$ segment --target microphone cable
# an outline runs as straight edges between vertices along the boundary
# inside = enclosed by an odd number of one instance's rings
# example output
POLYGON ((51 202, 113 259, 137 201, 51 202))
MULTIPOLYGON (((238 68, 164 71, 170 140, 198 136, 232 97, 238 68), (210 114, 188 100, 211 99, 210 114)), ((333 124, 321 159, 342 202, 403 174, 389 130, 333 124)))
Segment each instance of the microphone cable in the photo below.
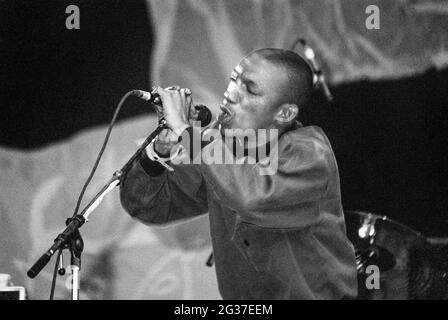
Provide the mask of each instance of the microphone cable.
POLYGON ((128 97, 133 94, 133 91, 129 91, 122 97, 116 108, 113 116, 108 127, 108 129, 102 145, 94 164, 94 165, 84 185, 78 198, 76 206, 72 218, 76 216, 79 210, 83 196, 95 173, 104 152, 110 136, 113 127, 123 104, 128 97))
MULTIPOLYGON (((117 119, 119 113, 125 101, 129 96, 133 94, 133 91, 129 91, 122 97, 120 101, 117 105, 115 109, 114 114, 109 124, 108 129, 100 150, 98 154, 93 167, 86 181, 83 186, 78 198, 72 219, 77 215, 81 204, 81 202, 86 190, 92 179, 97 169, 110 137, 112 129, 117 119)), ((52 281, 51 288, 50 296, 50 300, 53 300, 55 288, 58 267, 59 263, 62 253, 62 247, 58 254, 56 260, 52 281)))

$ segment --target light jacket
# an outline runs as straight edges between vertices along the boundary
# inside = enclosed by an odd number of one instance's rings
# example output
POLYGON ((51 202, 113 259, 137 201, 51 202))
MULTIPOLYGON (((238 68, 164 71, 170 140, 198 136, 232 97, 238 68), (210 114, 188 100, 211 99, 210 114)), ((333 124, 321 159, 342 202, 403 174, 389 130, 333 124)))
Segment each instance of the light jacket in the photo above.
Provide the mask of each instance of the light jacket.
POLYGON ((347 237, 341 199, 338 169, 334 154, 327 137, 320 128, 313 126, 306 127, 298 126, 293 130, 283 133, 278 142, 278 163, 276 172, 272 175, 260 174, 260 164, 175 164, 173 172, 167 170, 157 162, 153 162, 145 155, 135 164, 121 184, 120 196, 122 205, 131 216, 147 224, 162 224, 206 213, 210 214, 210 229, 219 289, 223 299, 337 299, 355 297, 357 293, 357 276, 354 249, 347 237))

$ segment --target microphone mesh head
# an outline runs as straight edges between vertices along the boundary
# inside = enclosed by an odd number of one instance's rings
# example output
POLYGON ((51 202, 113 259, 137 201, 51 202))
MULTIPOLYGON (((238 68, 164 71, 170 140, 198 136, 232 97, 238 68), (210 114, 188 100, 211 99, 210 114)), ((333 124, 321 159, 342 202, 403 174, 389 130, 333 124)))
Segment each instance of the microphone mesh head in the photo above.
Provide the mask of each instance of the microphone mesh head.
POLYGON ((198 119, 201 123, 201 127, 204 127, 211 123, 212 118, 212 115, 210 110, 204 105, 196 105, 195 108, 198 112, 199 111, 198 119))

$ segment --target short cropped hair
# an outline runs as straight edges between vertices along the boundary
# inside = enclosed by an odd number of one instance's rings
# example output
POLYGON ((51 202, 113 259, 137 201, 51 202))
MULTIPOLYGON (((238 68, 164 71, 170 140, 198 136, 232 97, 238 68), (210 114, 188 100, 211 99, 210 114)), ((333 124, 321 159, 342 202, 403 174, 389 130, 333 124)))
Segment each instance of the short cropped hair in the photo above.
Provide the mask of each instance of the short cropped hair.
POLYGON ((299 108, 303 108, 308 102, 311 96, 313 88, 313 73, 308 63, 298 54, 292 51, 275 48, 265 48, 254 51, 255 53, 260 54, 268 61, 284 68, 288 76, 288 85, 285 89, 284 96, 285 94, 286 99, 285 103, 295 103, 299 108))

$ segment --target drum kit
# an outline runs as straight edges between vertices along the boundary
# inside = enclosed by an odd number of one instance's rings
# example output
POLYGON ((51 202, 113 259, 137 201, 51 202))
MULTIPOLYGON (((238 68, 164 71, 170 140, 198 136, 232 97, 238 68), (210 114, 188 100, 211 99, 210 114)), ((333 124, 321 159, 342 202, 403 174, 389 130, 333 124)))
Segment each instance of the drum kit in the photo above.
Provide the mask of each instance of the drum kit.
POLYGON ((367 300, 398 300, 431 299, 448 299, 448 245, 435 244, 418 232, 400 223, 386 217, 359 211, 346 211, 345 216, 348 236, 355 248, 358 276, 358 299, 367 300), (372 270, 378 272, 377 284, 373 288, 371 284, 372 270))

